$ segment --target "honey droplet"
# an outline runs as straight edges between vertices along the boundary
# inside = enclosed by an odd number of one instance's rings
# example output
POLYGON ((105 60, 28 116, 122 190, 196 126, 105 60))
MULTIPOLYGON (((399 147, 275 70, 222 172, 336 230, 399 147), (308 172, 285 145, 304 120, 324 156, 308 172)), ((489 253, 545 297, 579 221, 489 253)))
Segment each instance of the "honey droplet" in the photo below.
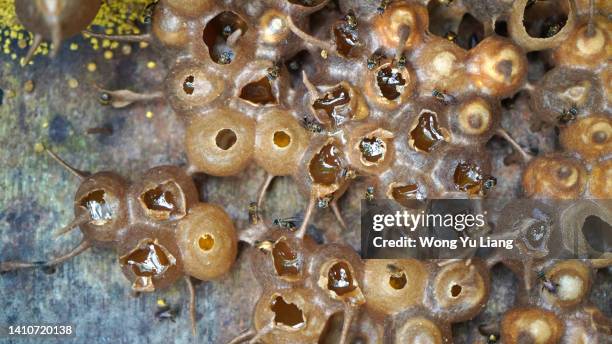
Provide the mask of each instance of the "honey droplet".
POLYGON ((395 100, 401 95, 400 91, 402 86, 406 85, 406 81, 400 72, 389 67, 384 67, 378 71, 376 79, 377 80, 377 84, 383 96, 384 97, 389 100, 395 100))
POLYGON ((311 161, 309 167, 310 174, 314 182, 319 184, 330 185, 335 183, 341 172, 342 168, 342 162, 340 158, 341 151, 335 145, 330 143, 324 146, 314 157, 311 161))
POLYGON ((331 91, 326 93, 324 97, 315 100, 312 106, 314 110, 323 110, 328 116, 335 126, 339 125, 351 118, 350 109, 345 105, 349 104, 351 98, 350 97, 349 92, 344 86, 338 86, 331 91))
POLYGON ((349 266, 347 262, 337 262, 329 269, 328 274, 328 280, 327 287, 330 291, 334 291, 339 297, 350 292, 356 289, 353 278, 352 273, 349 266))
POLYGON ((445 140, 444 136, 438 125, 438 123, 436 115, 430 112, 425 112, 419 117, 417 126, 410 132, 414 147, 422 151, 429 152, 433 151, 437 146, 439 144, 445 140))
POLYGON ((282 240, 273 245, 272 251, 272 255, 275 268, 279 276, 292 276, 299 274, 300 264, 297 253, 284 241, 282 240))

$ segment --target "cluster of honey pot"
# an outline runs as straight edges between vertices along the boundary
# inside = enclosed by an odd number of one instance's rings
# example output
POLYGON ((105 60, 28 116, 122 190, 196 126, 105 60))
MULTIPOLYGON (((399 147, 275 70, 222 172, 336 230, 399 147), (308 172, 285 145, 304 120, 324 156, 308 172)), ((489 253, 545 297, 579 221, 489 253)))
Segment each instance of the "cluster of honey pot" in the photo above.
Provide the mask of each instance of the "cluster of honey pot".
MULTIPOLYGON (((157 98, 165 99, 186 126, 185 145, 188 167, 162 166, 149 169, 133 183, 112 172, 84 173, 53 156, 82 181, 74 198, 75 219, 61 233, 80 227, 83 242, 67 255, 41 263, 1 262, 0 271, 59 264, 92 246, 113 247, 134 292, 152 292, 165 288, 184 276, 190 289, 192 322, 196 320, 195 292, 190 279, 213 280, 231 270, 241 240, 247 243, 252 272, 263 290, 254 309, 251 329, 237 335, 230 343, 318 343, 329 331, 330 318, 341 313, 343 320, 337 343, 452 343, 451 324, 472 319, 485 309, 491 284, 490 268, 501 262, 519 277, 516 303, 497 323, 472 329, 471 343, 603 343, 612 333, 610 320, 587 300, 596 270, 612 266, 610 253, 594 259, 546 260, 548 246, 580 244, 581 255, 594 252, 580 230, 585 219, 592 214, 612 224, 610 209, 596 200, 612 200, 612 119, 608 103, 612 95, 610 2, 590 0, 383 1, 271 0, 249 1, 161 0, 152 7, 150 34, 111 36, 88 31, 89 36, 129 42, 148 42, 175 61, 161 90, 139 93, 133 90, 102 90, 99 101, 116 108, 157 98), (338 201, 358 177, 368 181, 362 197, 391 199, 406 207, 434 198, 486 198, 498 184, 487 144, 495 135, 508 141, 523 164, 522 187, 524 198, 582 200, 581 205, 549 212, 550 217, 566 224, 567 238, 535 238, 528 232, 514 233, 515 242, 525 240, 523 254, 512 257, 497 255, 458 260, 363 260, 353 248, 328 236, 325 244, 316 243, 305 231, 318 208, 330 208, 345 228, 338 201), (237 230, 222 207, 201 202, 191 175, 233 176, 254 162, 269 175, 251 209, 251 227, 237 230), (538 126, 557 126, 560 151, 535 157, 521 147, 502 126, 502 100, 521 92, 529 95, 529 108, 538 118, 538 126), (275 176, 290 176, 310 201, 298 226, 275 226, 262 217, 266 189, 275 176), (532 52, 540 52, 550 66, 536 81, 528 78, 532 52)), ((57 47, 62 39, 86 29, 100 6, 100 0, 62 1, 16 2, 17 13, 24 26, 35 33, 35 45, 48 38, 57 47)), ((509 208, 498 220, 501 224, 529 209, 529 204, 509 208)))

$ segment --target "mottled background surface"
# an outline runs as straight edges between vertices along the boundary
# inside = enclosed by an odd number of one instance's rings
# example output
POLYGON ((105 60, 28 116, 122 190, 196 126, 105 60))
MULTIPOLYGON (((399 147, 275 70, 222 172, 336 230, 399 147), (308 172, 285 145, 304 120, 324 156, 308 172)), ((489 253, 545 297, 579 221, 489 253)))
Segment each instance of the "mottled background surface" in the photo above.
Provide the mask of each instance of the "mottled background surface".
MULTIPOLYGON (((43 260, 66 252, 79 243, 79 231, 58 239, 53 238, 54 231, 72 219, 72 198, 79 182, 39 150, 46 146, 80 169, 93 171, 112 170, 133 178, 150 167, 162 164, 184 164, 182 125, 163 101, 139 104, 120 110, 100 106, 95 85, 110 88, 128 88, 139 91, 159 90, 168 67, 155 51, 133 45, 131 54, 123 54, 121 47, 114 49, 112 58, 104 57, 104 49, 95 50, 80 37, 65 44, 58 58, 52 61, 43 56, 37 57, 34 64, 23 68, 8 54, 0 55, 0 87, 4 96, 0 109, 0 260, 43 260), (87 134, 91 128, 109 128, 113 133, 87 134), (91 73, 86 66, 96 63, 97 70, 91 73), (35 85, 32 91, 26 91, 29 80, 35 85)), ((222 343, 250 326, 250 314, 259 291, 242 253, 232 273, 219 281, 197 284, 198 335, 194 340, 189 329, 186 286, 182 280, 167 291, 133 297, 117 263, 117 256, 111 250, 93 249, 60 266, 52 273, 32 269, 0 275, 0 327, 24 324, 76 324, 76 335, 72 342, 123 343, 163 342, 186 343, 222 343), (157 298, 180 307, 181 311, 175 322, 155 320, 157 298)), ((252 167, 234 178, 197 177, 204 201, 221 204, 230 213, 239 229, 247 226, 247 206, 256 196, 264 177, 263 170, 252 167)), ((265 213, 269 218, 292 216, 300 213, 307 203, 289 178, 278 178, 272 185, 266 204, 265 213)), ((494 319, 512 303, 515 280, 506 269, 494 269, 493 293, 486 311, 473 324, 494 319)), ((523 144, 543 151, 555 149, 551 129, 536 137, 528 133, 525 108, 516 107, 513 121, 507 115, 503 124, 523 144)), ((512 150, 499 140, 489 146, 498 155, 495 174, 500 182, 496 196, 516 196, 520 166, 502 164, 502 157, 512 150)), ((361 181, 339 203, 351 228, 342 235, 357 248, 359 205, 365 186, 361 181)), ((607 314, 611 314, 611 276, 609 271, 600 271, 591 297, 607 314)), ((316 232, 341 230, 329 210, 318 211, 312 230, 316 232)), ((19 343, 70 342, 65 339, 17 339, 13 341, 0 337, 0 342, 19 343)), ((465 342, 468 324, 456 325, 457 343, 465 342)), ((16 54, 25 55, 25 50, 15 49, 16 54)))

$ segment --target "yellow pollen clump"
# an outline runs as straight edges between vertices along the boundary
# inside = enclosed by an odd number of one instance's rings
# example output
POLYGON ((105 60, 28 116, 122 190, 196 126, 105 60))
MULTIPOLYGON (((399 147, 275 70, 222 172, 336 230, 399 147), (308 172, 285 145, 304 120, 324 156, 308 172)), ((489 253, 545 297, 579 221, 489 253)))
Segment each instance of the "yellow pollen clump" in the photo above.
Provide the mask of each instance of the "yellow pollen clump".
POLYGON ((38 142, 34 145, 34 151, 37 153, 42 153, 44 150, 45 149, 42 143, 38 142))
POLYGON ((131 54, 132 50, 132 49, 131 45, 127 44, 125 44, 121 47, 121 51, 124 55, 128 55, 131 54))
POLYGON ((75 79, 73 78, 69 78, 68 81, 68 86, 73 89, 77 88, 79 86, 79 82, 75 79))

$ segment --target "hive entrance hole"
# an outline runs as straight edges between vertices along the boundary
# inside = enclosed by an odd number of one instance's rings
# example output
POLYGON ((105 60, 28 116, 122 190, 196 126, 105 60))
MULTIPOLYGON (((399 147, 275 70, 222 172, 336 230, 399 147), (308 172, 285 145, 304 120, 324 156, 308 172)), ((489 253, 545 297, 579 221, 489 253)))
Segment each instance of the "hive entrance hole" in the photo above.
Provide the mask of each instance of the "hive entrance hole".
POLYGON ((597 130, 592 133, 591 139, 594 143, 599 144, 605 144, 608 140, 608 132, 607 132, 603 130, 597 130))
POLYGON ((279 295, 274 298, 271 303, 270 308, 274 314, 274 324, 281 324, 293 328, 300 328, 304 325, 305 319, 302 310, 296 305, 292 303, 287 303, 282 296, 279 295))
POLYGON ((402 274, 394 274, 389 277, 389 285, 394 289, 399 290, 403 289, 406 285, 407 284, 407 280, 406 276, 404 272, 400 273, 402 274))
POLYGON ((386 146, 385 142, 381 139, 377 137, 367 138, 367 137, 362 139, 359 146, 363 159, 371 163, 375 163, 382 159, 384 155, 386 150, 386 146))
POLYGON ((557 178, 561 180, 565 180, 570 178, 574 172, 575 171, 571 168, 567 166, 562 166, 558 168, 556 172, 557 176, 557 178))
POLYGON ((199 237, 198 244, 201 250, 205 251, 209 251, 214 247, 215 241, 213 236, 209 234, 205 234, 199 237))
POLYGON ((562 1, 536 1, 532 4, 526 7, 524 11, 523 24, 529 36, 536 38, 548 38, 557 34, 565 25, 567 21, 569 12, 569 4, 567 0, 562 1))
POLYGON ((81 199, 80 204, 82 207, 86 208, 89 213, 90 218, 92 223, 96 225, 101 225, 107 222, 113 218, 113 212, 110 206, 106 201, 105 197, 107 193, 103 190, 99 189, 100 190, 95 190, 89 193, 83 198, 81 199))
POLYGON ((273 93, 269 78, 266 76, 256 81, 249 83, 243 87, 240 94, 240 98, 248 101, 255 104, 261 105, 272 104, 276 103, 276 98, 273 93))
POLYGON ((314 182, 319 184, 330 185, 335 183, 342 169, 342 162, 340 158, 341 150, 331 143, 322 147, 320 151, 314 156, 309 165, 310 176, 314 182))
POLYGON ((195 79, 196 78, 192 75, 190 75, 186 77, 183 83, 183 91, 188 95, 192 95, 195 89, 194 83, 195 79))
POLYGON ((274 246, 272 250, 272 254, 274 265, 276 271, 279 276, 291 276, 299 274, 300 262, 298 256, 294 249, 288 244, 284 241, 278 241, 274 246))
POLYGON ((581 229, 585 239, 590 246, 595 250, 602 253, 608 252, 612 252, 612 226, 600 218, 594 215, 591 215, 586 218, 581 229))
POLYGON ((398 70, 388 66, 379 70, 376 78, 378 87, 383 97, 389 100, 394 100, 400 97, 403 86, 405 87, 406 81, 402 75, 398 70))
POLYGON ((462 291, 462 287, 460 285, 454 284, 453 284, 450 289, 450 293, 453 298, 459 297, 462 291))
POLYGON ((215 139, 217 147, 223 150, 228 150, 232 147, 233 147, 237 140, 237 137, 234 131, 230 129, 221 129, 217 134, 215 139))
POLYGON ((276 146, 282 148, 288 147, 291 141, 291 138, 286 132, 282 131, 276 131, 273 136, 273 141, 276 146))
POLYGON ((469 127, 475 130, 481 129, 483 125, 483 116, 482 114, 478 112, 479 113, 470 113, 467 118, 467 123, 469 127))
POLYGON ((471 49, 477 45, 484 37, 484 25, 474 17, 467 12, 462 18, 462 19, 457 30, 457 37, 456 41, 458 45, 467 50, 471 49))
POLYGON ((242 37, 248 28, 247 23, 235 13, 230 11, 226 11, 220 13, 208 22, 203 32, 203 42, 207 45, 211 59, 216 63, 221 64, 229 64, 235 59, 235 53, 233 49, 232 42, 227 40, 237 31, 240 30, 242 37))
POLYGON ((329 268, 328 273, 327 289, 331 291, 335 292, 336 295, 341 296, 346 294, 356 289, 351 269, 348 263, 344 262, 336 262, 329 268))

